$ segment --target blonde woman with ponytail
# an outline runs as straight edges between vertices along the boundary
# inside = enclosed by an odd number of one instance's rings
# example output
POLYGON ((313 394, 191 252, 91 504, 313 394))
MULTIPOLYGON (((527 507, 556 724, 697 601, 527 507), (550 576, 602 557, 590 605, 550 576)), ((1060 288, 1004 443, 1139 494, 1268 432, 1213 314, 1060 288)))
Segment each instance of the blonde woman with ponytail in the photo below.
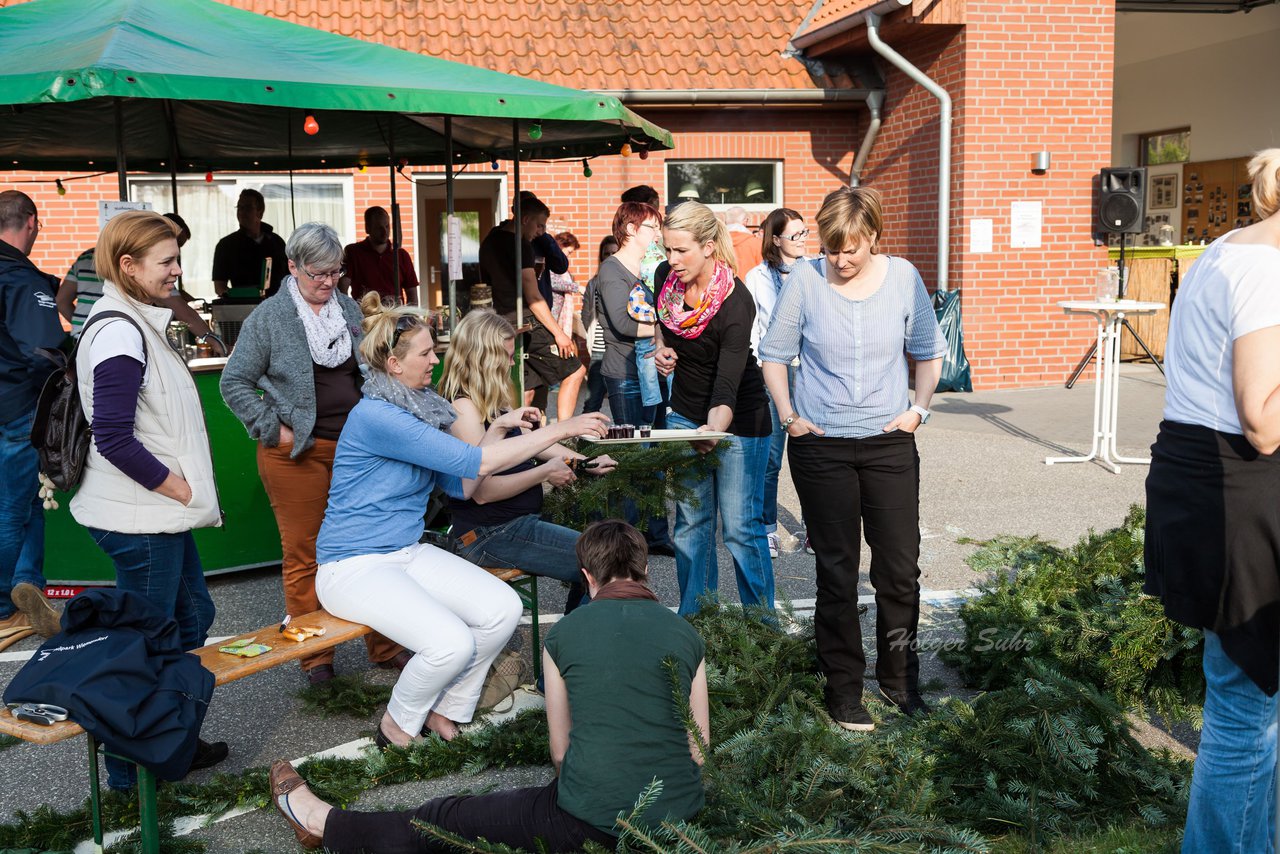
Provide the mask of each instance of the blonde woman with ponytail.
MULTIPOLYGON (((704 204, 688 201, 673 210, 663 222, 663 238, 668 260, 655 271, 658 315, 665 345, 655 355, 660 373, 675 374, 667 427, 732 432, 720 447, 720 464, 711 476, 690 484, 692 498, 677 503, 674 542, 681 595, 680 614, 694 613, 704 595, 718 590, 717 515, 722 525, 724 543, 732 557, 742 604, 774 608, 774 579, 764 522, 763 493, 772 425, 762 374, 750 348, 756 308, 749 290, 733 273, 736 261, 729 231, 704 204)), ((692 442, 695 449, 705 454, 717 446, 713 441, 692 442)))
MULTIPOLYGON (((571 483, 576 477, 571 465, 584 456, 555 444, 534 457, 484 480, 469 499, 451 499, 452 537, 460 555, 479 566, 519 568, 532 574, 553 578, 571 585, 564 612, 569 612, 584 600, 579 567, 574 552, 580 533, 541 519, 544 483, 554 488, 571 483)), ((490 424, 512 407, 515 391, 511 378, 515 332, 509 321, 492 312, 474 311, 464 317, 452 337, 439 383, 440 393, 453 404, 458 416, 450 428, 450 434, 474 446, 484 442, 490 424)), ((588 472, 596 476, 610 472, 616 466, 608 456, 597 457, 588 472)), ((509 429, 507 438, 520 437, 528 428, 509 429)))
POLYGON ((532 407, 515 409, 495 417, 477 447, 448 434, 457 417, 455 407, 428 387, 437 358, 427 314, 413 307, 384 308, 368 294, 361 306, 366 316, 359 351, 369 369, 360 400, 349 414, 337 446, 327 508, 316 544, 317 560, 316 592, 324 608, 336 616, 370 626, 413 653, 401 672, 377 733, 376 744, 404 746, 428 729, 448 741, 457 735, 457 725, 471 720, 487 670, 514 631, 522 608, 512 589, 464 559, 420 541, 425 507, 436 485, 458 500, 472 497, 484 480, 574 435, 604 436, 605 419, 598 415, 577 418, 509 439, 508 431, 540 422, 540 413, 532 407))
POLYGON ((1280 668, 1280 519, 1275 510, 1280 498, 1280 319, 1280 147, 1260 151, 1249 163, 1254 212, 1260 221, 1222 236, 1207 248, 1181 283, 1172 310, 1166 358, 1167 389, 1164 411, 1148 477, 1145 548, 1146 592, 1161 597, 1167 617, 1204 632, 1203 668, 1206 685, 1202 732, 1192 782, 1182 851, 1270 851, 1275 818, 1277 675, 1280 668))

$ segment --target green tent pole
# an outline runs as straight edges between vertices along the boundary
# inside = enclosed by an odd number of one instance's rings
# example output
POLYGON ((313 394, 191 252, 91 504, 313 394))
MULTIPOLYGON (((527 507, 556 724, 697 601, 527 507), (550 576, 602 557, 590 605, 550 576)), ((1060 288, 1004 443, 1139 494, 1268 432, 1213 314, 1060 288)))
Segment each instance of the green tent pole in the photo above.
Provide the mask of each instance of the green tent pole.
MULTIPOLYGON (((455 214, 455 182, 453 164, 454 160, 453 145, 452 116, 445 116, 444 122, 446 158, 446 224, 445 247, 450 246, 448 238, 450 224, 455 214)), ((449 310, 449 328, 450 336, 457 325, 457 283, 452 274, 452 252, 450 248, 443 272, 447 281, 447 294, 449 310)))
MULTIPOLYGON (((520 128, 518 119, 513 119, 512 127, 513 131, 513 225, 515 233, 515 254, 516 328, 523 326, 524 318, 524 303, 522 283, 522 235, 520 185, 520 159, 519 138, 520 128)), ((524 376, 523 364, 517 364, 519 405, 524 405, 524 376)))
POLYGON ((119 201, 128 201, 127 169, 124 140, 122 99, 118 97, 114 99, 116 143, 117 152, 116 156, 118 180, 119 201))
POLYGON ((164 110, 170 138, 170 173, 171 207, 173 213, 179 214, 177 172, 179 156, 176 129, 176 123, 173 111, 172 100, 166 99, 164 103, 164 110))
POLYGON ((400 273, 398 259, 401 237, 399 209, 397 201, 396 182, 397 166, 394 139, 394 124, 395 118, 393 113, 389 121, 388 139, 390 190, 391 220, 392 230, 391 241, 394 300, 399 301, 401 292, 400 283, 400 273))

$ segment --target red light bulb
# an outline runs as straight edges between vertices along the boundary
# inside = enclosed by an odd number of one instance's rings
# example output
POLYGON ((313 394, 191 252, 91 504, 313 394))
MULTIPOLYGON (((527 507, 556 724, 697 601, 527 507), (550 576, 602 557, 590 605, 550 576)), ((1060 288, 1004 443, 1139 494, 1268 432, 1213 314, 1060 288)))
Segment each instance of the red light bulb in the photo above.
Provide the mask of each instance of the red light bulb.
POLYGON ((305 119, 304 124, 304 131, 309 135, 316 135, 319 131, 320 127, 313 115, 308 114, 305 119))
POLYGON ((214 179, 213 172, 208 170, 205 175, 205 179, 206 183, 212 183, 214 179))

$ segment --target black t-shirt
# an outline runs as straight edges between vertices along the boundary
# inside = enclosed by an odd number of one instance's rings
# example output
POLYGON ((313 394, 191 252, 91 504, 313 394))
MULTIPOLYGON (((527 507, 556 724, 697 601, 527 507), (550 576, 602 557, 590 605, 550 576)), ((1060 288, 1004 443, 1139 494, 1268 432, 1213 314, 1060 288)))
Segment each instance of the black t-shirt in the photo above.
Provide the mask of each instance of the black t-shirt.
POLYGON ((240 229, 226 236, 217 243, 214 254, 212 276, 215 281, 226 281, 234 288, 260 288, 263 280, 264 263, 267 258, 271 258, 271 272, 266 295, 271 296, 277 292, 281 281, 289 273, 285 241, 275 233, 270 225, 261 223, 261 239, 256 241, 240 229))
MULTIPOLYGON (((515 275, 515 261, 516 233, 503 227, 508 221, 492 229, 482 242, 479 251, 479 262, 482 281, 491 287, 494 311, 502 316, 516 312, 517 293, 520 283, 515 275)), ((530 242, 522 240, 521 255, 522 269, 534 269, 534 251, 530 242)))
MULTIPOLYGON (((698 424, 705 424, 710 409, 723 404, 731 407, 734 415, 728 431, 740 436, 758 437, 771 435, 772 426, 762 373, 752 353, 750 337, 755 318, 755 301, 744 284, 735 277, 735 287, 699 337, 687 340, 663 326, 663 342, 675 350, 677 358, 671 405, 674 411, 698 424)), ((655 281, 665 281, 668 266, 664 262, 655 273, 655 281)))
MULTIPOLYGON (((460 535, 472 530, 506 523, 522 516, 541 513, 544 497, 543 485, 538 483, 511 497, 497 501, 482 504, 469 499, 465 500, 450 498, 450 506, 454 536, 460 535)), ((514 474, 535 468, 535 460, 529 459, 498 474, 503 475, 514 474)), ((517 437, 522 433, 517 427, 507 432, 507 438, 517 437)))
POLYGON ((354 353, 337 367, 329 368, 313 362, 313 373, 316 403, 316 419, 312 434, 318 438, 337 440, 350 412, 361 399, 361 375, 354 353))

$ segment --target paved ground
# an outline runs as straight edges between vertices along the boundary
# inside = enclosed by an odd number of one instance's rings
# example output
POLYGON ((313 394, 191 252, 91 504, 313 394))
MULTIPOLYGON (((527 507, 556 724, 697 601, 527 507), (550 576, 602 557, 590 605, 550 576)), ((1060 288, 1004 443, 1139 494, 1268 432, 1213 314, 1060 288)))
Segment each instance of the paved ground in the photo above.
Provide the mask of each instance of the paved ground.
MULTIPOLYGON (((1084 451, 1089 444, 1093 387, 1084 382, 1071 391, 1062 388, 940 395, 934 401, 935 418, 918 434, 922 465, 922 583, 939 604, 924 608, 923 635, 948 633, 955 606, 947 592, 969 589, 979 580, 963 561, 973 547, 957 541, 1005 534, 1034 534, 1068 544, 1092 528, 1103 529, 1117 525, 1131 504, 1143 502, 1144 466, 1126 466, 1116 475, 1093 463, 1046 466, 1043 457, 1084 451)), ((231 742, 232 755, 221 770, 232 771, 265 764, 278 757, 294 759, 350 742, 372 732, 373 719, 325 719, 301 713, 295 693, 303 684, 298 670, 279 668, 218 690, 206 722, 206 735, 231 742)), ((3 752, 5 768, 19 770, 0 783, 0 821, 44 803, 63 810, 79 805, 88 789, 82 741, 47 747, 19 745, 3 752)), ((284 606, 277 571, 259 571, 212 579, 210 585, 218 610, 214 635, 233 635, 277 620, 284 606)), ((1155 435, 1163 399, 1164 379, 1152 366, 1125 366, 1121 386, 1120 446, 1123 453, 1144 457, 1155 435)), ((293 838, 273 813, 258 811, 196 832, 214 852, 291 851, 293 838)), ((547 779, 547 768, 535 768, 390 788, 372 794, 362 805, 408 805, 440 792, 500 785, 535 785, 547 779)), ((781 556, 775 563, 779 594, 809 608, 815 593, 813 557, 799 552, 781 556)), ((653 583, 664 604, 677 604, 673 559, 657 558, 652 562, 653 583)), ((784 526, 798 528, 799 505, 785 467, 779 496, 784 526)), ((7 683, 35 644, 29 642, 0 655, 0 684, 7 683)), ((338 652, 337 666, 345 672, 365 668, 362 645, 349 644, 338 652)), ((951 688, 959 688, 953 675, 930 656, 924 663, 923 680, 939 679, 951 688)), ((545 584, 541 611, 553 615, 563 608, 563 590, 545 584)), ((721 581, 724 597, 735 599, 733 571, 727 553, 721 550, 721 581)), ((390 674, 376 670, 371 678, 390 681, 390 674)))

